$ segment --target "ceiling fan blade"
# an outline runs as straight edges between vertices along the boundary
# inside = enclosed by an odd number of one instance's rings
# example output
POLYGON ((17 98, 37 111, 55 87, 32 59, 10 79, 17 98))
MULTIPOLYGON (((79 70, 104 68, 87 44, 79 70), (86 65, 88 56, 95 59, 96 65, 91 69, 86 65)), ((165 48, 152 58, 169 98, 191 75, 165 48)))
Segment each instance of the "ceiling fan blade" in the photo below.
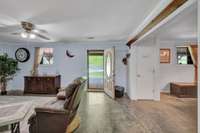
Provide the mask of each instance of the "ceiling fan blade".
POLYGON ((10 34, 14 35, 20 35, 22 33, 20 32, 15 32, 10 34))
POLYGON ((2 33, 6 33, 13 32, 17 31, 21 29, 20 25, 9 25, 11 26, 6 26, 0 27, 0 32, 2 33))
POLYGON ((0 27, 4 27, 8 25, 1 23, 0 22, 0 27))
POLYGON ((41 38, 46 40, 50 40, 51 39, 47 37, 38 33, 34 33, 35 35, 41 38))
POLYGON ((48 33, 46 30, 42 29, 36 29, 40 31, 38 32, 44 33, 48 33))
POLYGON ((48 33, 46 30, 42 29, 41 29, 36 28, 32 30, 32 32, 37 33, 48 33))

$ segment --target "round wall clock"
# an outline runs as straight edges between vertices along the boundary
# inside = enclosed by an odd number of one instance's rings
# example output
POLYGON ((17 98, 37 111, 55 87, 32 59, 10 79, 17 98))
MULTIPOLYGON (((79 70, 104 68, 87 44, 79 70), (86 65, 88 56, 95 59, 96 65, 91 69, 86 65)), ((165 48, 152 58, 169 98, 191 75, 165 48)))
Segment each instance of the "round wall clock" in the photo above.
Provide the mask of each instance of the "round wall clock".
POLYGON ((15 58, 20 62, 24 62, 28 61, 30 57, 30 53, 29 53, 28 49, 24 48, 18 48, 15 53, 15 58))

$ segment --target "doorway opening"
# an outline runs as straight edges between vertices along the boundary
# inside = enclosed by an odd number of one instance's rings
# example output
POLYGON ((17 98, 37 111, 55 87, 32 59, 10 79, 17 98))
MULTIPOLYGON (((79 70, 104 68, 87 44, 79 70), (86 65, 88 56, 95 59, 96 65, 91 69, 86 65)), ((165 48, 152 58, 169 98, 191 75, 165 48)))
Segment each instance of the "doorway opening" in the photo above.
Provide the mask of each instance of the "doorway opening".
POLYGON ((91 91, 104 91, 104 51, 102 50, 88 50, 87 53, 87 57, 88 61, 87 61, 88 77, 88 90, 91 91))

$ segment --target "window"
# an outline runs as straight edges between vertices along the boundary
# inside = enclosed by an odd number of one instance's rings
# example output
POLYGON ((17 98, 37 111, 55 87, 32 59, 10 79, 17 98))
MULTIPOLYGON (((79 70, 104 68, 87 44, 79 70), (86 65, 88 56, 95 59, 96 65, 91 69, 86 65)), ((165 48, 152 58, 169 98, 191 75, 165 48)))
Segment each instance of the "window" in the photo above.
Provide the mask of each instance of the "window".
POLYGON ((41 65, 49 65, 53 64, 53 48, 40 48, 39 52, 40 50, 40 59, 39 57, 40 60, 39 61, 41 65))
POLYGON ((106 57, 106 71, 107 77, 110 77, 111 75, 111 54, 109 53, 106 57))
POLYGON ((190 52, 188 48, 189 47, 177 47, 177 63, 180 64, 186 65, 187 64, 193 64, 193 63, 190 52))

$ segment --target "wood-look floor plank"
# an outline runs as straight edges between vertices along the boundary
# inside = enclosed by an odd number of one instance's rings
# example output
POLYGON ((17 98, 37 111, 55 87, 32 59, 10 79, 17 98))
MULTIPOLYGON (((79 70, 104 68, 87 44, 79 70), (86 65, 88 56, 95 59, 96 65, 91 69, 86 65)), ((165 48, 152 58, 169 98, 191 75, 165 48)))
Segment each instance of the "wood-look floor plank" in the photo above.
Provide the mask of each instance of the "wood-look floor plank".
MULTIPOLYGON (((177 98, 172 96, 161 94, 161 101, 132 101, 125 97, 118 99, 115 101, 111 99, 106 95, 104 93, 86 92, 83 98, 78 112, 81 118, 80 127, 74 133, 197 133, 197 100, 192 98, 177 98)), ((6 104, 25 101, 30 100, 34 100, 34 105, 24 121, 21 124, 21 129, 22 133, 28 133, 28 128, 27 121, 30 116, 34 111, 34 107, 40 105, 40 106, 50 101, 55 98, 55 97, 19 96, 18 97, 8 96, 0 97, 0 106, 6 104)))

